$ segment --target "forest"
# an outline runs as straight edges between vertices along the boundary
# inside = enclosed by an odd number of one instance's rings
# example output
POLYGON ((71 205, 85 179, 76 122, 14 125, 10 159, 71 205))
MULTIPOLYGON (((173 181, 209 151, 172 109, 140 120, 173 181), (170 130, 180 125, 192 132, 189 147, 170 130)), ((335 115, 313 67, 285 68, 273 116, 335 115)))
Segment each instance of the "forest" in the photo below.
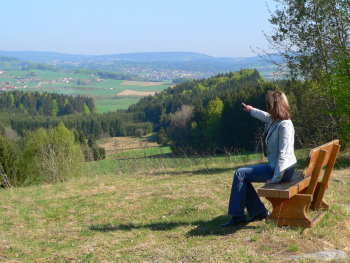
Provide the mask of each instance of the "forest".
POLYGON ((139 103, 130 107, 128 111, 142 118, 139 120, 152 122, 159 133, 159 142, 165 144, 169 143, 175 148, 179 147, 183 150, 206 152, 236 152, 261 150, 262 124, 242 111, 241 102, 248 104, 266 111, 265 100, 265 95, 268 90, 281 90, 285 92, 290 101, 296 133, 296 148, 313 146, 336 137, 336 132, 328 132, 330 115, 326 113, 326 109, 324 105, 314 100, 309 96, 313 93, 304 82, 298 81, 283 80, 267 81, 262 78, 257 70, 250 70, 246 69, 238 72, 233 72, 218 75, 208 79, 190 81, 168 89, 155 96, 141 99, 139 103), (313 107, 304 107, 308 105, 313 107))

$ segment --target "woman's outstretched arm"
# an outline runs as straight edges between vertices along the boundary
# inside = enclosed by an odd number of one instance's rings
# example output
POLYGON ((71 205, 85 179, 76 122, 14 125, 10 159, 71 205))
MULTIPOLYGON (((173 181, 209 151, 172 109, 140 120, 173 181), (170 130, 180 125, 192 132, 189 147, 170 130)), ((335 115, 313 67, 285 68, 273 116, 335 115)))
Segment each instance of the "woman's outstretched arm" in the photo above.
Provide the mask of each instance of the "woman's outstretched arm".
POLYGON ((264 111, 257 109, 250 105, 245 105, 247 104, 242 103, 243 110, 250 113, 250 115, 264 122, 267 122, 271 120, 270 114, 264 111))

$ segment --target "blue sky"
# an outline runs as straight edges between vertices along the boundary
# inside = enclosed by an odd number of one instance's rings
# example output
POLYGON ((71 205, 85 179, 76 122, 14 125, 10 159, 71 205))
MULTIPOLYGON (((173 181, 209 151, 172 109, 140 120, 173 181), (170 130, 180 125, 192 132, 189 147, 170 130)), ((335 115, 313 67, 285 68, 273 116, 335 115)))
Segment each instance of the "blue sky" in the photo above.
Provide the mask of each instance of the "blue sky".
POLYGON ((269 15, 266 4, 272 9, 275 5, 273 0, 213 0, 209 1, 205 0, 112 0, 13 0, 1 2, 0 30, 1 37, 0 50, 18 50, 51 51, 75 54, 112 54, 136 52, 183 51, 197 52, 215 56, 240 57, 255 56, 250 47, 266 48, 268 44, 262 32, 271 33, 271 27, 268 21, 269 15))

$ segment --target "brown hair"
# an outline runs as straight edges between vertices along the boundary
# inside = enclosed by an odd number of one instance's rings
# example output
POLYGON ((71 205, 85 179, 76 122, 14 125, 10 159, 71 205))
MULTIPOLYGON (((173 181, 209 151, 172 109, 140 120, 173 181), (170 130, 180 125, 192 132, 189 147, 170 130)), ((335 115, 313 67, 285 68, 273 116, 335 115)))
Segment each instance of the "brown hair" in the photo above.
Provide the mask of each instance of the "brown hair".
POLYGON ((285 120, 290 119, 291 115, 288 100, 286 96, 283 92, 279 91, 268 91, 265 99, 268 111, 270 113, 271 117, 274 121, 279 120, 285 120))

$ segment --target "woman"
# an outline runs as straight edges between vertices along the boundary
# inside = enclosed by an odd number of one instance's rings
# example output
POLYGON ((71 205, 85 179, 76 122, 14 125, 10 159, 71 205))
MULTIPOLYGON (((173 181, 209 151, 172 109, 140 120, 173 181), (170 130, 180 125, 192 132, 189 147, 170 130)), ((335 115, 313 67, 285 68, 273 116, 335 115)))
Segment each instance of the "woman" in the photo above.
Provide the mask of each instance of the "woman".
POLYGON ((287 98, 283 92, 279 91, 269 91, 265 97, 268 113, 255 108, 242 102, 243 110, 250 113, 250 115, 264 122, 265 122, 264 139, 264 153, 268 159, 268 163, 254 165, 237 169, 234 176, 229 204, 228 213, 233 218, 229 221, 221 226, 233 226, 246 222, 244 211, 246 207, 252 221, 262 220, 267 217, 269 213, 261 201, 251 183, 256 182, 277 183, 281 181, 288 181, 293 176, 296 159, 294 152, 294 128, 290 116, 290 109, 287 98))

